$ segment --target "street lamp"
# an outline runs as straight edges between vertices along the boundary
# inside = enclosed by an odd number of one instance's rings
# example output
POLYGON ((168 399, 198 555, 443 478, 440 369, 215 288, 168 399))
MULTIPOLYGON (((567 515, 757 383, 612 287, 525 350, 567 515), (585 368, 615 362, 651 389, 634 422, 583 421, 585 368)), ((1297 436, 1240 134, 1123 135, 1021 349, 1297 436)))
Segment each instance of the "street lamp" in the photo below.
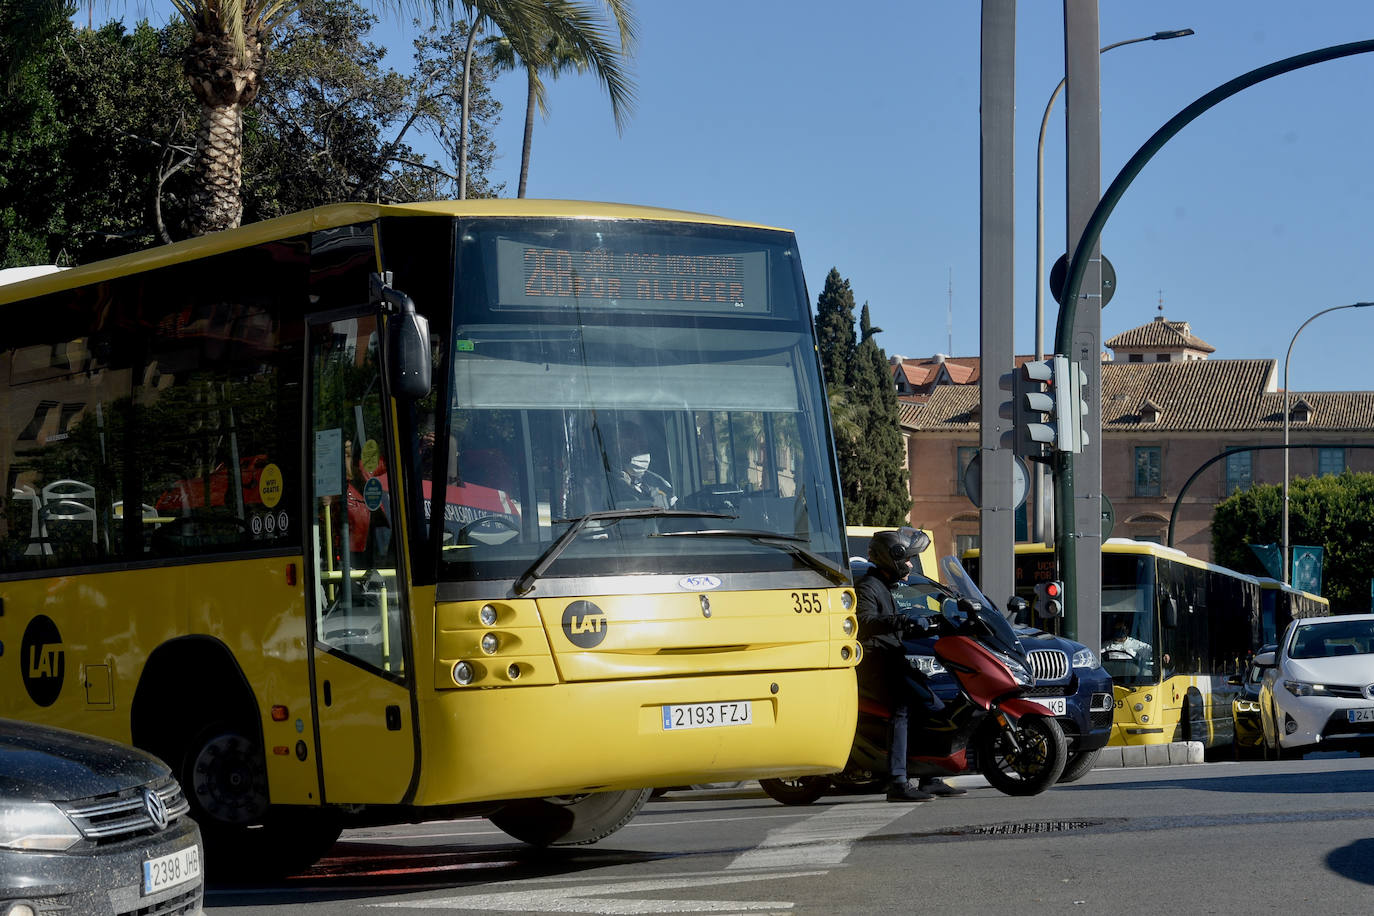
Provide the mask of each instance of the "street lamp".
POLYGON ((1283 414, 1283 444, 1284 466, 1282 496, 1282 520, 1281 531, 1282 551, 1281 555, 1282 569, 1282 581, 1286 584, 1291 584, 1291 572, 1289 564, 1290 545, 1289 534, 1289 483, 1290 473, 1289 450, 1290 415, 1289 364, 1293 347, 1299 335, 1305 327, 1318 317, 1337 310, 1374 306, 1374 302, 1358 302, 1350 304, 1328 308, 1313 314, 1300 325, 1290 341, 1284 362, 1283 387, 1284 391, 1283 414))
MULTIPOLYGON (((1048 120, 1055 102, 1065 86, 1067 77, 1063 77, 1059 82, 1049 99, 1042 118, 1037 149, 1036 205, 1035 360, 1043 360, 1044 317, 1044 149, 1048 120)), ((1043 468, 1037 463, 1034 474, 1035 538, 1043 542, 1044 525, 1043 514, 1043 468)), ((1100 48, 1100 54, 1124 45, 1148 41, 1166 40, 1194 35, 1192 28, 1157 32, 1151 35, 1115 42, 1100 48)))

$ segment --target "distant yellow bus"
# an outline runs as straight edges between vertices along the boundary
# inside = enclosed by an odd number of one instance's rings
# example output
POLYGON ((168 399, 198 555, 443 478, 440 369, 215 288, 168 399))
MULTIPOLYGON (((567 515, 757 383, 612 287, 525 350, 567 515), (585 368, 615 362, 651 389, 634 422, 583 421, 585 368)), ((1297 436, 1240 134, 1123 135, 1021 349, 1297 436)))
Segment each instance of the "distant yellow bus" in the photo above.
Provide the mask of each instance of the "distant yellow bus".
MULTIPOLYGON (((1174 548, 1123 539, 1109 539, 1102 545, 1102 663, 1113 677, 1115 701, 1111 746, 1197 741, 1209 748, 1233 745, 1236 736, 1232 702, 1240 688, 1227 679, 1242 674, 1259 647, 1273 643, 1294 616, 1329 615, 1329 601, 1268 579, 1260 579, 1193 558, 1174 548)), ((1030 601, 1036 583, 1055 578, 1052 547, 1027 543, 1016 547, 1015 580, 1017 593, 1030 601)), ((1055 627, 1058 621, 1036 621, 1038 626, 1055 627)))
POLYGON ((695 214, 603 204, 486 200, 394 206, 336 205, 0 287, 0 473, 6 481, 0 531, 0 713, 118 739, 160 754, 180 775, 215 862, 276 871, 313 862, 346 826, 482 813, 514 837, 539 845, 593 842, 628 822, 655 786, 834 771, 844 764, 855 724, 856 625, 834 457, 808 296, 791 233, 695 214))

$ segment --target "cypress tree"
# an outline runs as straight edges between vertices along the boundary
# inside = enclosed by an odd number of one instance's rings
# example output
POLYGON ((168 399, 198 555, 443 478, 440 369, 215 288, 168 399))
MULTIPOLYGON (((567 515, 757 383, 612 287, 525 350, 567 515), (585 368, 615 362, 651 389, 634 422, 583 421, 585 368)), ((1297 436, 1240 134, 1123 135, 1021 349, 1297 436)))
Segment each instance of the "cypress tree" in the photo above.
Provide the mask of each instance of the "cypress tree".
POLYGON ((860 525, 902 525, 911 504, 903 464, 904 448, 899 425, 899 409, 885 354, 874 340, 881 329, 872 326, 867 303, 862 308, 861 341, 856 342, 854 296, 849 282, 832 267, 816 305, 818 344, 832 412, 833 431, 848 524, 860 525))
POLYGON ((852 386, 856 353, 854 297, 848 280, 841 277, 833 266, 826 278, 824 287, 818 299, 816 324, 819 350, 826 384, 830 389, 844 392, 852 386))

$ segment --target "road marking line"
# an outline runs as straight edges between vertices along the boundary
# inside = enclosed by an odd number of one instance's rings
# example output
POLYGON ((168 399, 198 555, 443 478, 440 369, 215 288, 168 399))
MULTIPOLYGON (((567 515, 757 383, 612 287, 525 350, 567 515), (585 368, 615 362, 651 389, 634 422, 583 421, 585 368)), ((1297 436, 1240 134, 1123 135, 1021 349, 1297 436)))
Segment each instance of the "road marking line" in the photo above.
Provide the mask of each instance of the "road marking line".
POLYGON ((648 898, 625 898, 607 899, 607 895, 627 894, 715 886, 781 878, 796 878, 825 875, 824 870, 762 875, 713 875, 697 878, 658 879, 607 883, 601 886, 576 888, 523 889, 510 892, 407 901, 393 901, 367 906, 375 908, 428 909, 460 909, 517 912, 552 912, 602 914, 609 916, 668 913, 771 911, 792 909, 794 903, 786 901, 668 900, 648 898))
POLYGON ((847 804, 832 806, 798 823, 770 831, 762 843, 754 849, 740 854, 726 869, 782 868, 811 867, 842 864, 854 842, 881 829, 910 811, 910 806, 880 806, 865 804, 847 804))

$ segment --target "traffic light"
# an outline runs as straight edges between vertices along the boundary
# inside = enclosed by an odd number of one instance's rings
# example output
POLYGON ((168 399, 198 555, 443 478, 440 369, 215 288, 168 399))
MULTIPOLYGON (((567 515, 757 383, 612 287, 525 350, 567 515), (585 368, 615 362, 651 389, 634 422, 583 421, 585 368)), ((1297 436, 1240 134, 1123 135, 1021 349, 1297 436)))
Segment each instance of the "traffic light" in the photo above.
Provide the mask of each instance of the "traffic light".
POLYGON ((1035 586, 1035 596, 1033 608, 1037 617, 1041 619, 1047 619, 1061 616, 1063 612, 1063 583, 1058 580, 1038 583, 1035 586))
POLYGON ((1085 396, 1087 384, 1087 375, 1077 363, 1061 356, 1055 356, 1052 361, 1053 418, 1055 425, 1055 450, 1079 453, 1089 441, 1089 436, 1083 428, 1083 418, 1089 411, 1085 396))
POLYGON ((1044 387, 1052 381, 1052 369, 1049 361, 1024 363, 1019 370, 1001 375, 998 386, 1011 393, 1010 400, 1002 403, 999 413, 1005 419, 1012 420, 1013 428, 1003 442, 1003 447, 1009 447, 1018 455, 1028 460, 1048 461, 1048 451, 1055 441, 1055 428, 1045 420, 1045 414, 1054 411, 1054 400, 1044 387))

